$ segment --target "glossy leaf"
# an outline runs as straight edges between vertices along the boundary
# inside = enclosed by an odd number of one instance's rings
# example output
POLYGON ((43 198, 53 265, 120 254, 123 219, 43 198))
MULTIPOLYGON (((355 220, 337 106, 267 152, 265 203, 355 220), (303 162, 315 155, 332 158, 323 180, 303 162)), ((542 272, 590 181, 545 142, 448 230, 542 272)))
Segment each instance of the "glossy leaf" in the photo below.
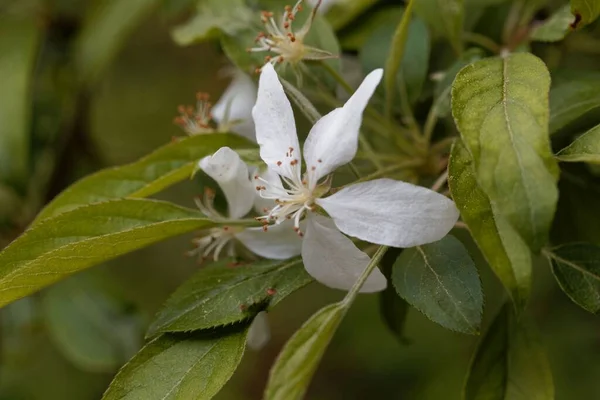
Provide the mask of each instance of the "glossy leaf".
POLYGON ((42 220, 87 204, 126 197, 146 197, 158 192, 173 184, 190 177, 199 159, 215 152, 221 147, 226 146, 238 149, 243 148, 251 148, 255 146, 245 139, 232 134, 215 134, 213 135, 202 135, 185 138, 169 144, 161 148, 133 163, 123 166, 105 169, 84 178, 73 184, 52 200, 39 214, 34 223, 38 223, 42 220))
POLYGON ((220 262, 202 269, 175 291, 157 315, 148 332, 148 337, 158 333, 200 330, 233 323, 251 318, 260 311, 271 308, 294 291, 312 282, 312 278, 308 275, 299 259, 281 261, 261 261, 248 265, 232 266, 230 261, 220 262))
POLYGON ((302 326, 290 339, 283 348, 271 370, 264 396, 264 400, 289 400, 302 399, 325 351, 345 313, 346 308, 343 303, 335 303, 322 308, 309 319, 302 326))
POLYGON ((506 304, 497 316, 480 343, 471 364, 465 385, 463 399, 472 400, 554 400, 554 391, 551 370, 546 356, 533 327, 525 324, 523 320, 517 321, 511 310, 510 306, 506 304))
POLYGON ((561 41, 571 30, 571 25, 575 19, 567 4, 559 9, 540 25, 534 28, 531 34, 531 39, 536 41, 549 42, 561 41))
POLYGON ((152 200, 132 199, 124 199, 81 207, 44 221, 29 229, 0 253, 0 307, 34 292, 76 272, 164 239, 200 228, 210 227, 213 223, 197 211, 180 207, 170 203, 152 200))
POLYGON ((464 0, 417 0, 415 6, 415 14, 424 20, 432 29, 449 42, 457 54, 462 53, 462 37, 464 14, 464 0))
POLYGON ((600 107, 600 74, 595 73, 566 81, 556 85, 552 89, 550 93, 550 133, 554 133, 585 114, 589 111, 594 109, 600 107))
POLYGON ((477 183, 472 164, 472 158, 462 143, 458 141, 454 146, 450 157, 448 182, 453 199, 460 212, 463 221, 467 224, 474 239, 490 266, 502 283, 515 303, 520 308, 524 307, 531 289, 532 264, 530 252, 527 246, 506 220, 501 216, 495 214, 489 199, 477 183))
POLYGON ((600 16, 600 2, 597 0, 571 0, 571 11, 576 17, 573 27, 579 28, 588 24, 592 22, 600 16))
POLYGON ((478 272, 466 249, 462 243, 452 236, 447 236, 440 241, 404 250, 395 262, 392 272, 392 282, 398 294, 410 304, 420 311, 433 321, 449 329, 465 333, 474 334, 479 332, 483 307, 483 297, 478 272))
POLYGON ((577 138, 568 146, 560 151, 557 155, 558 159, 562 161, 577 162, 586 162, 600 164, 600 125, 599 125, 589 130, 577 138))
POLYGON ((556 279, 563 290, 574 302, 589 312, 596 313, 600 312, 600 246, 582 243, 569 244, 558 247, 547 253, 547 255, 552 264, 552 270, 556 279))
POLYGON ((549 229, 552 222, 558 197, 557 185, 558 169, 556 161, 551 152, 548 134, 548 95, 550 83, 550 76, 543 62, 533 55, 526 53, 514 53, 504 57, 488 58, 471 64, 460 71, 455 80, 452 91, 452 105, 453 115, 465 145, 473 157, 476 180, 495 208, 496 214, 504 216, 535 253, 547 243, 549 229))
POLYGON ((185 334, 166 334, 158 337, 150 342, 120 370, 103 396, 103 400, 173 400, 177 399, 196 400, 208 400, 215 396, 231 377, 240 361, 245 349, 246 331, 227 334, 218 332, 211 335, 204 332, 185 334))

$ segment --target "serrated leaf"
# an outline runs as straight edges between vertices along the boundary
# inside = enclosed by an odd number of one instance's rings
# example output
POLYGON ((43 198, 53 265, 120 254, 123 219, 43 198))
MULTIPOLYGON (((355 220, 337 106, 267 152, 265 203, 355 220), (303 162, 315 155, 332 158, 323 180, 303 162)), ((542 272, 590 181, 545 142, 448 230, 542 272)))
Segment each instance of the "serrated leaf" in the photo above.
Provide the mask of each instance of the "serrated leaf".
POLYGON ((302 326, 290 339, 286 344, 271 369, 264 396, 264 400, 289 400, 302 399, 323 355, 346 311, 345 305, 341 303, 335 303, 322 308, 309 319, 302 326))
POLYGON ((525 324, 523 320, 517 321, 509 305, 505 304, 497 316, 480 343, 471 364, 464 388, 463 399, 468 400, 554 400, 554 391, 551 370, 543 349, 532 326, 525 324))
POLYGON ((209 227, 214 224, 197 211, 180 207, 170 203, 154 200, 132 199, 123 199, 81 207, 46 220, 30 228, 0 253, 0 307, 36 291, 76 272, 164 239, 197 229, 209 227))
POLYGON ((228 266, 230 261, 219 262, 201 270, 176 290, 167 301, 148 330, 148 337, 159 333, 200 330, 233 323, 248 319, 264 309, 270 309, 290 294, 311 282, 313 280, 306 272, 300 259, 277 261, 267 260, 235 267, 228 266))
POLYGON ((404 250, 394 264, 392 272, 392 282, 398 294, 410 304, 420 311, 433 321, 449 329, 464 333, 475 334, 479 332, 483 307, 483 296, 478 272, 465 247, 460 241, 452 236, 447 236, 441 240, 433 243, 404 250))
POLYGON ((540 59, 528 53, 514 53, 504 57, 498 57, 481 60, 467 66, 459 72, 454 82, 452 92, 452 107, 453 115, 466 147, 473 158, 475 174, 478 184, 490 199, 496 214, 504 216, 535 253, 547 243, 550 226, 552 222, 558 198, 557 182, 558 166, 551 152, 548 131, 548 95, 550 84, 550 77, 546 67, 540 59))
POLYGON ((187 334, 166 334, 158 337, 150 342, 119 371, 102 398, 104 400, 177 400, 208 400, 218 393, 233 374, 240 361, 245 349, 246 331, 229 333, 225 332, 209 334, 202 332, 187 334))
POLYGON ((600 246, 583 243, 577 243, 560 246, 546 253, 552 265, 552 270, 555 277, 563 291, 577 304, 589 312, 596 313, 600 312, 600 246))
POLYGON ((571 12, 575 15, 576 19, 573 25, 574 28, 579 28, 589 24, 600 16, 600 2, 597 0, 571 0, 571 12))
POLYGON ((215 152, 221 147, 226 146, 237 149, 255 147, 248 140, 232 134, 213 134, 195 136, 179 140, 162 147, 145 157, 133 163, 123 166, 105 169, 79 180, 53 199, 36 217, 35 224, 45 219, 87 204, 127 197, 146 197, 156 193, 180 181, 190 177, 199 159, 215 152))
POLYGON ((570 10, 570 6, 566 5, 559 9, 541 24, 533 29, 531 35, 531 39, 535 41, 550 42, 561 41, 571 31, 570 27, 574 20, 574 17, 570 10))
POLYGON ((524 307, 530 293, 531 287, 532 264, 530 252, 527 246, 510 225, 499 215, 495 215, 489 199, 479 186, 475 178, 472 158, 462 143, 457 140, 452 150, 449 165, 449 176, 448 181, 453 200, 460 212, 463 221, 467 224, 474 239, 490 266, 502 283, 518 308, 524 307))
POLYGON ((596 164, 600 164, 600 125, 597 125, 575 139, 570 145, 563 149, 557 154, 557 158, 562 161, 575 162, 587 162, 596 164))
POLYGON ((415 14, 427 22, 428 25, 442 37, 450 42, 451 45, 458 55, 462 52, 462 35, 464 15, 464 0, 417 0, 415 6, 415 14))
POLYGON ((550 133, 554 133, 566 126, 589 111, 594 109, 600 107, 600 74, 596 73, 590 73, 583 77, 563 82, 553 87, 550 93, 550 133))

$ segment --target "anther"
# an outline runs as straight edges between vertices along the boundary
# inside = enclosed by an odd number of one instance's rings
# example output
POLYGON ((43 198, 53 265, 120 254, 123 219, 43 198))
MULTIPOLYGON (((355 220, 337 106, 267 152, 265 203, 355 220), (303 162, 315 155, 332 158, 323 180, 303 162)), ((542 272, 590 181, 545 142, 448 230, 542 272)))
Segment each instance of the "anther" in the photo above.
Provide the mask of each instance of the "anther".
POLYGON ((281 166, 282 164, 282 162, 281 161, 277 161, 276 165, 277 163, 277 166, 281 166))
POLYGON ((266 291, 267 295, 272 296, 276 294, 278 292, 273 288, 268 288, 266 291))
POLYGON ((263 229, 264 232, 267 232, 268 230, 268 225, 263 225, 262 229, 263 229))

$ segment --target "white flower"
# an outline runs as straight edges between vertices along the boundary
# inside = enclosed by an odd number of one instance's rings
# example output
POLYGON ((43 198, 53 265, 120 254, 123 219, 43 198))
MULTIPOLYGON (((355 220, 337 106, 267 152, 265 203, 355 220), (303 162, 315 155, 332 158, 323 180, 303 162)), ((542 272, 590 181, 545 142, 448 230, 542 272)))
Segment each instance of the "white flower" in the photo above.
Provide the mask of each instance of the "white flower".
MULTIPOLYGON (((216 181, 222 190, 226 198, 228 206, 228 216, 223 216, 214 208, 214 191, 206 189, 204 199, 196 199, 196 203, 203 213, 215 221, 222 222, 222 226, 206 230, 200 238, 194 240, 197 248, 189 253, 206 259, 212 252, 215 262, 224 250, 228 256, 232 257, 236 255, 236 241, 240 242, 248 249, 259 256, 271 259, 286 259, 300 254, 301 248, 301 241, 291 228, 291 222, 265 231, 265 227, 244 227, 236 226, 233 222, 244 217, 255 207, 258 212, 264 212, 265 208, 274 206, 274 202, 267 203, 261 198, 256 195, 256 190, 250 178, 248 167, 232 149, 224 147, 217 151, 214 155, 203 158, 199 163, 199 168, 216 181)), ((267 171, 259 176, 266 181, 272 180, 273 173, 267 171)))
POLYGON ((247 74, 237 68, 233 73, 233 79, 212 110, 213 119, 217 122, 219 132, 233 132, 255 141, 255 135, 251 112, 257 96, 257 88, 255 83, 247 74))
POLYGON ((253 350, 257 351, 263 348, 268 342, 270 340, 271 334, 269 323, 266 311, 260 311, 254 318, 249 328, 246 341, 249 348, 253 350))
MULTIPOLYGON (((257 101, 252 113, 256 127, 257 141, 260 147, 260 156, 268 166, 280 176, 280 182, 256 177, 261 197, 275 201, 277 205, 261 218, 267 222, 274 222, 276 227, 289 219, 294 220, 294 230, 300 231, 300 220, 306 219, 306 230, 303 235, 302 256, 306 270, 317 280, 330 287, 348 290, 369 263, 369 257, 357 248, 352 241, 341 233, 372 243, 397 247, 411 247, 439 240, 448 233, 458 219, 459 213, 451 200, 431 190, 400 181, 381 179, 351 185, 328 197, 323 197, 328 190, 327 179, 322 180, 337 168, 351 161, 356 154, 363 111, 381 79, 383 71, 379 69, 370 73, 343 107, 334 110, 320 119, 313 126, 303 147, 305 172, 301 170, 302 161, 292 108, 272 66, 266 64, 260 77, 257 101), (331 218, 316 213, 320 206, 331 218)), ((379 270, 375 269, 362 288, 363 293, 385 289, 386 280, 379 270)))

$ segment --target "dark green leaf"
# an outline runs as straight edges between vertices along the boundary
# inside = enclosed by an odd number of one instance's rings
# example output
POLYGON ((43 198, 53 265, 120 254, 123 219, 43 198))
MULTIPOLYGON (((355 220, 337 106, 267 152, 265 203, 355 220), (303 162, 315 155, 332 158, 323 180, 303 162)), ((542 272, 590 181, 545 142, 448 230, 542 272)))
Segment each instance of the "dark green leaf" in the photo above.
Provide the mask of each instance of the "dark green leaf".
POLYGON ((567 5, 562 7, 541 24, 533 29, 531 36, 531 40, 546 42, 553 42, 562 40, 571 31, 570 26, 574 22, 574 17, 570 10, 570 7, 567 5))
POLYGON ((161 201, 136 199, 123 199, 86 206, 62 214, 39 223, 29 229, 0 253, 0 307, 34 292, 71 274, 161 240, 200 228, 210 227, 213 223, 198 212, 161 201))
POLYGON ((562 161, 577 162, 586 162, 600 164, 600 125, 597 125, 580 136, 567 147, 561 150, 557 155, 558 159, 562 161))
POLYGON ((571 0, 571 10, 576 19, 573 25, 574 28, 579 28, 588 24, 594 21, 600 14, 600 2, 597 0, 571 0))
MULTIPOLYGON (((403 7, 393 6, 379 8, 363 16, 353 24, 352 28, 349 32, 343 31, 340 39, 340 43, 343 49, 348 50, 353 50, 357 51, 361 49, 369 38, 376 30, 382 26, 391 26, 398 23, 402 17, 403 11, 403 7)), ((389 42, 389 37, 385 39, 389 42)))
POLYGON ((589 74, 577 79, 571 79, 561 83, 553 87, 550 93, 550 133, 554 133, 567 125, 591 110, 600 107, 600 74, 589 74))
POLYGON ((230 378, 239 364, 245 348, 246 331, 229 334, 216 334, 208 336, 205 332, 186 334, 166 334, 158 337, 150 342, 121 369, 103 396, 103 400, 176 400, 208 400, 215 396, 230 378))
POLYGON ((417 0, 415 6, 415 13, 421 18, 428 23, 430 27, 445 39, 449 41, 457 54, 462 52, 462 36, 464 13, 464 0, 417 0))
MULTIPOLYGON (((397 339, 403 344, 409 343, 404 334, 404 328, 409 308, 408 303, 399 296, 392 285, 388 285, 385 290, 380 293, 379 298, 380 311, 383 320, 387 326, 397 339)), ((393 265, 397 258, 401 253, 403 249, 394 248, 390 248, 384 256, 379 266, 381 271, 389 282, 391 279, 393 265)))
POLYGON ((158 333, 200 330, 230 324, 250 318, 263 309, 270 309, 291 293, 313 281, 305 271, 300 259, 281 261, 263 261, 232 268, 229 261, 220 262, 203 269, 175 291, 158 314, 148 331, 148 337, 158 333))
POLYGON ((364 15, 364 11, 375 4, 379 0, 353 0, 351 1, 335 2, 327 12, 326 15, 332 26, 337 30, 347 25, 355 19, 360 20, 364 15))

